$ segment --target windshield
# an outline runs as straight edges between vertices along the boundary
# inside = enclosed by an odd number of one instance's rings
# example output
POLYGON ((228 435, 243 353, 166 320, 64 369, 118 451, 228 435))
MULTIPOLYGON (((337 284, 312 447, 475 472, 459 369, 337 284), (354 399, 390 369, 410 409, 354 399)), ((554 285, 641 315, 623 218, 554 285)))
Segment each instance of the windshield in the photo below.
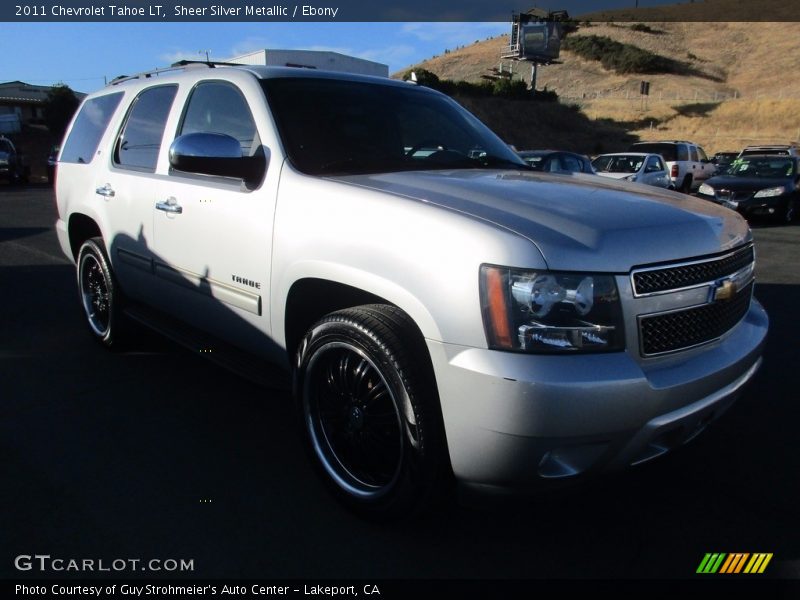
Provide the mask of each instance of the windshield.
POLYGON ((755 178, 779 178, 790 177, 795 174, 795 165, 793 160, 776 156, 777 157, 740 158, 734 161, 728 169, 726 174, 738 177, 755 178))
POLYGON ((631 173, 638 172, 641 168, 645 157, 633 155, 624 155, 620 156, 600 156, 593 160, 592 164, 596 171, 600 172, 619 173, 631 173))
POLYGON ((428 169, 503 168, 528 169, 515 153, 482 123, 447 97, 413 85, 401 86, 306 77, 265 79, 262 83, 289 160, 300 171, 311 175, 353 174, 428 169))

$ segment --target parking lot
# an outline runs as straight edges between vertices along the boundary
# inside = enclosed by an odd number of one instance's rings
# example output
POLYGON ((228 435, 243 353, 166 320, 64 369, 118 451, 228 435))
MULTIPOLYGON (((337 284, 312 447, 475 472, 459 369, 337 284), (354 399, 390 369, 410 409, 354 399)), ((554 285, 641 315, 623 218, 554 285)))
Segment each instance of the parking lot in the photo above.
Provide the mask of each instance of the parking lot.
POLYGON ((0 194, 0 500, 0 577, 26 576, 13 568, 14 556, 37 553, 68 558, 194 559, 193 577, 398 578, 690 577, 706 552, 774 552, 768 575, 800 578, 800 455, 796 425, 800 417, 800 400, 794 370, 800 361, 800 321, 793 312, 800 306, 800 226, 755 225, 758 283, 755 294, 770 314, 771 330, 763 367, 752 384, 729 412, 686 448, 662 459, 582 487, 508 505, 478 508, 455 505, 445 512, 415 522, 384 526, 363 522, 337 506, 317 479, 301 448, 287 394, 255 386, 154 335, 144 334, 128 352, 107 352, 88 336, 77 304, 73 266, 60 253, 53 226, 56 217, 52 192, 48 187, 2 188, 0 194))

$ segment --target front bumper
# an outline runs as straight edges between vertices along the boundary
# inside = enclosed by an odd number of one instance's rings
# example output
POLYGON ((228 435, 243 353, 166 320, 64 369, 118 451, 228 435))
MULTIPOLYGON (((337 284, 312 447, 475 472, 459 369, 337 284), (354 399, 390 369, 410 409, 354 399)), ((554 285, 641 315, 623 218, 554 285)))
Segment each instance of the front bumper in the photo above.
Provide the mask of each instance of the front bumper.
POLYGON ((674 356, 668 361, 640 359, 627 352, 562 356, 508 353, 427 341, 437 379, 452 467, 459 481, 477 487, 508 489, 534 488, 550 480, 564 480, 644 462, 691 440, 731 405, 759 367, 768 326, 767 314, 755 299, 744 319, 721 339, 709 345, 674 356))
POLYGON ((763 198, 749 198, 745 200, 731 202, 733 201, 698 194, 699 198, 703 199, 736 211, 745 217, 766 216, 771 216, 779 213, 781 207, 787 203, 790 199, 785 195, 763 198))

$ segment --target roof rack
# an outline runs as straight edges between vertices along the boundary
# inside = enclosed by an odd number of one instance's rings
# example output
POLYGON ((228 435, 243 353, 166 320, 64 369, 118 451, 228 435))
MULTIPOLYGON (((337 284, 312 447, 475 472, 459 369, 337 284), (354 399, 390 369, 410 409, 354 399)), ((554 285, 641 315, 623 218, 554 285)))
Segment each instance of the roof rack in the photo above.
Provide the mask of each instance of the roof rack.
POLYGON ((125 75, 119 76, 113 79, 109 84, 111 86, 120 84, 127 81, 153 77, 165 73, 192 68, 204 67, 209 68, 215 68, 219 66, 242 66, 242 64, 218 61, 204 61, 182 60, 174 63, 168 67, 159 68, 134 74, 129 76, 125 75))

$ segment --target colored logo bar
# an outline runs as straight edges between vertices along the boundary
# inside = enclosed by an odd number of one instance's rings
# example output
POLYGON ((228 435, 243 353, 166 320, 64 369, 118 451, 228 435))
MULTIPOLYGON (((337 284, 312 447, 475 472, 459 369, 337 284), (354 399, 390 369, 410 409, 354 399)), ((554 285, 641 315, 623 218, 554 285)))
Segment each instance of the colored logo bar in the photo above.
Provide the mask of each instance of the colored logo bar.
POLYGON ((750 574, 762 574, 773 557, 773 553, 706 553, 695 573, 704 574, 737 574, 741 573, 750 574))

